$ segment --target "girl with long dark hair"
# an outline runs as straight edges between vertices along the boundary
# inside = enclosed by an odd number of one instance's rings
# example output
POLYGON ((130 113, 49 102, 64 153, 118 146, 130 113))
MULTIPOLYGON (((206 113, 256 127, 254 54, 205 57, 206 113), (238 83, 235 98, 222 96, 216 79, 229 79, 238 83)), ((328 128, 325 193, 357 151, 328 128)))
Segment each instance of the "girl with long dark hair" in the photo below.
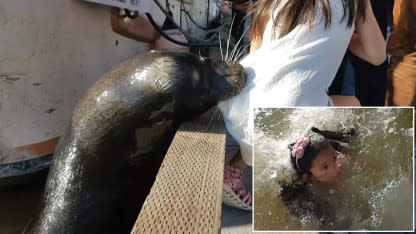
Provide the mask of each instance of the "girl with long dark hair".
POLYGON ((333 80, 347 48, 357 56, 370 63, 376 65, 383 63, 386 57, 385 42, 375 19, 369 0, 258 0, 254 5, 251 11, 251 24, 250 33, 251 45, 250 54, 239 62, 247 69, 248 79, 246 87, 235 97, 219 104, 228 130, 240 145, 240 151, 225 168, 224 181, 224 200, 228 204, 245 209, 250 209, 251 199, 249 192, 243 186, 241 176, 242 170, 252 163, 252 149, 253 115, 252 111, 254 107, 320 106, 347 105, 359 105, 358 99, 351 96, 327 96, 327 90, 333 80))

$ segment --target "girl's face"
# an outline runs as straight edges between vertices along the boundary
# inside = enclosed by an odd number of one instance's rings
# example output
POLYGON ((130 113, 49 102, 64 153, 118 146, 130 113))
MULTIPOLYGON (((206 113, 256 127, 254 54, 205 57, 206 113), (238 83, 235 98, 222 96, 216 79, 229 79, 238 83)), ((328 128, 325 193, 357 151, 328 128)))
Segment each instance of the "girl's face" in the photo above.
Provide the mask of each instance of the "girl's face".
POLYGON ((311 166, 310 171, 312 175, 312 179, 322 182, 333 183, 340 181, 343 176, 343 167, 342 165, 343 161, 341 157, 339 157, 343 155, 339 152, 334 150, 333 146, 321 151, 313 161, 311 166))

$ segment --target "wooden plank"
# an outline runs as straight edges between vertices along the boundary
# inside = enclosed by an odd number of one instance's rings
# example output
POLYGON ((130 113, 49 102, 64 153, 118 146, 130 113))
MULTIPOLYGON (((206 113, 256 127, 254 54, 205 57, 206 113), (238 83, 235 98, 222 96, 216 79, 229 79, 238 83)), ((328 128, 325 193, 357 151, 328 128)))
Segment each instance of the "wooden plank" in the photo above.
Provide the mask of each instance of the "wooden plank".
POLYGON ((159 171, 155 182, 144 204, 131 233, 218 233, 220 229, 222 194, 223 173, 226 137, 225 128, 222 120, 215 120, 209 125, 212 114, 206 114, 196 121, 184 123, 177 132, 159 171))

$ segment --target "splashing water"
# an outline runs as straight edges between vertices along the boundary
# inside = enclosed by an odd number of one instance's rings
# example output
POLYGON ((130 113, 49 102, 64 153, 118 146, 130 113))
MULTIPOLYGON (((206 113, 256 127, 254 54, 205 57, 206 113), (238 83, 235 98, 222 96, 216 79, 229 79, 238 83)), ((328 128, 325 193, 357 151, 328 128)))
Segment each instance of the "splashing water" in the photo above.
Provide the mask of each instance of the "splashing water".
POLYGON ((408 108, 304 108, 288 109, 256 109, 254 144, 254 230, 325 230, 329 229, 342 230, 411 230, 413 219, 413 131, 412 124, 413 116, 412 109, 408 108), (296 175, 290 163, 289 151, 287 145, 306 133, 312 126, 322 129, 336 131, 342 129, 355 128, 357 134, 348 145, 348 149, 345 158, 349 165, 345 170, 346 175, 342 185, 336 188, 330 185, 311 185, 311 190, 318 194, 321 201, 325 203, 331 217, 319 216, 319 210, 309 209, 313 206, 304 200, 301 208, 299 204, 289 207, 281 199, 279 195, 282 190, 282 184, 291 183, 296 175), (291 211, 304 209, 303 215, 297 215, 291 211))

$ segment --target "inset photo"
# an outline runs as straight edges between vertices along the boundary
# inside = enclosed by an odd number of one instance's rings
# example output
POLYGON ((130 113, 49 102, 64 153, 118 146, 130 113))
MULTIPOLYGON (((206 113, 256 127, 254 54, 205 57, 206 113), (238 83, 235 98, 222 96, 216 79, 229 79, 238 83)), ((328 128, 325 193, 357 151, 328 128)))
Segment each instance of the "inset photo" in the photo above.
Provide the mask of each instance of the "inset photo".
POLYGON ((310 230, 321 231, 325 230, 348 231, 352 230, 383 231, 413 231, 414 225, 414 124, 414 108, 320 108, 255 108, 254 129, 254 164, 253 181, 254 203, 253 207, 254 231, 269 231, 310 230))

